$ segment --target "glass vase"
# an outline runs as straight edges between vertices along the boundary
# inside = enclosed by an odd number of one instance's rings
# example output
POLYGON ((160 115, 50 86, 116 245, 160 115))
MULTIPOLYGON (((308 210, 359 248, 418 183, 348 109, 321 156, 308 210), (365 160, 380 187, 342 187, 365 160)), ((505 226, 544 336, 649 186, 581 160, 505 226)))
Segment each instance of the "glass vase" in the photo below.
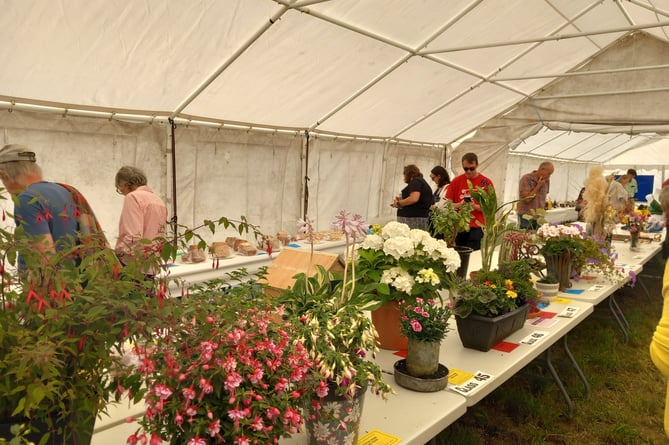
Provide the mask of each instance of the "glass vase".
POLYGON ((633 250, 638 249, 639 245, 639 232, 637 231, 633 231, 635 232, 630 232, 630 248, 633 250))

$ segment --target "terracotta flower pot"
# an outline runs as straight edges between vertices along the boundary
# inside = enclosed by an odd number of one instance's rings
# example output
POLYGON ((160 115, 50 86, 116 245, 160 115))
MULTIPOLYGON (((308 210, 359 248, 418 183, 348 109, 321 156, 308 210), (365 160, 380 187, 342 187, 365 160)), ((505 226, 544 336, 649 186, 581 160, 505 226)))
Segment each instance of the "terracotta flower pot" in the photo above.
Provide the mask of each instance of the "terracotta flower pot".
POLYGON ((399 303, 392 301, 376 310, 371 313, 373 323, 379 335, 378 339, 380 348, 394 351, 407 349, 408 339, 401 334, 400 321, 400 314, 399 303))

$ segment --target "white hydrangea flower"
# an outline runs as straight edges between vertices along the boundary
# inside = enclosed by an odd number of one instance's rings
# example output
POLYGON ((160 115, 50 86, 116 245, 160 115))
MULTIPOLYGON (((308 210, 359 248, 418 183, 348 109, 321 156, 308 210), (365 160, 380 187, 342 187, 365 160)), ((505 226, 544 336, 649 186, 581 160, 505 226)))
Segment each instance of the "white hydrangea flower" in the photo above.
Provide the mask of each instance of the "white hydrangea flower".
POLYGON ((451 273, 452 272, 456 272, 461 265, 461 260, 460 256, 456 250, 451 248, 446 247, 445 249, 440 249, 441 254, 442 252, 443 263, 445 267, 447 272, 451 273))
POLYGON ((398 290, 407 294, 411 294, 412 289, 414 284, 414 280, 409 273, 400 268, 400 273, 395 277, 394 281, 391 285, 398 290))
POLYGON ((414 242, 414 244, 416 247, 422 244, 431 239, 433 239, 428 232, 418 229, 411 229, 409 236, 414 242))
POLYGON ((394 280, 399 274, 402 270, 400 267, 393 267, 391 268, 383 271, 382 275, 380 279, 380 282, 384 284, 392 284, 394 280))
POLYGON ((411 257, 415 252, 413 241, 409 237, 403 236, 398 236, 393 238, 388 239, 384 242, 383 249, 384 253, 391 256, 397 260, 401 258, 411 257))
POLYGON ((409 226, 403 223, 395 222, 389 222, 383 227, 382 232, 382 236, 384 240, 385 240, 397 237, 408 237, 410 230, 409 226))
POLYGON ((374 234, 370 234, 365 237, 360 246, 360 247, 365 249, 382 250, 384 243, 382 237, 378 235, 374 234))
POLYGON ((442 255, 440 251, 442 245, 447 247, 446 243, 442 240, 438 240, 431 237, 423 241, 422 249, 426 254, 429 257, 436 260, 441 259, 442 255))

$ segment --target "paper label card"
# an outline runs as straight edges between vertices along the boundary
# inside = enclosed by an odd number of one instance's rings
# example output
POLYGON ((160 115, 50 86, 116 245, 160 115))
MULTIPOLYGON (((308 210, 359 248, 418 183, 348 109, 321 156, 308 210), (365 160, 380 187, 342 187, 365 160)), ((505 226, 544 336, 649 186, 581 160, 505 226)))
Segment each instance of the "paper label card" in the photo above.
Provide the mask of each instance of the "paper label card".
POLYGON ((600 284, 596 284, 587 289, 589 291, 593 291, 598 292, 604 290, 605 286, 606 285, 600 284))
POLYGON ((558 314, 558 317, 569 318, 571 318, 575 316, 579 309, 578 307, 568 306, 563 311, 558 314))
POLYGON ((526 322, 526 325, 538 327, 543 327, 547 328, 552 326, 558 322, 555 316, 558 314, 553 313, 551 317, 542 317, 541 314, 539 316, 532 319, 528 319, 526 322))
POLYGON ((529 345, 533 345, 535 344, 547 336, 549 333, 545 331, 536 331, 534 332, 523 339, 522 339, 520 343, 529 345))
POLYGON ((449 372, 448 383, 454 385, 460 385, 474 377, 474 374, 464 371, 453 368, 450 368, 449 372))
POLYGON ((563 297, 555 297, 552 299, 552 303, 567 305, 571 304, 573 300, 569 298, 563 297))
POLYGON ((375 429, 371 430, 363 436, 358 439, 357 445, 394 445, 400 443, 401 439, 397 437, 388 434, 375 429))
POLYGON ((470 395, 484 386, 495 377, 481 371, 477 371, 472 378, 460 385, 454 385, 452 386, 449 384, 448 388, 466 397, 470 395))

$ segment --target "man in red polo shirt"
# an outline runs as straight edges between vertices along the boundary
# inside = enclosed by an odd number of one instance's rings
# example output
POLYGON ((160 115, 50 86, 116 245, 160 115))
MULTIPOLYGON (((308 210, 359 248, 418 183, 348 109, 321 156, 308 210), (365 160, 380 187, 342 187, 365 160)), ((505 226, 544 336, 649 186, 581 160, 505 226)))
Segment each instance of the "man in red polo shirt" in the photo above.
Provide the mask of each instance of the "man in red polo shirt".
POLYGON ((447 190, 445 197, 454 203, 454 208, 460 208, 465 201, 471 201, 473 206, 472 219, 470 222, 470 232, 459 232, 455 241, 455 245, 469 247, 475 250, 480 250, 483 233, 481 226, 483 226, 485 222, 479 203, 472 200, 469 188, 468 181, 470 181, 474 189, 478 186, 485 188, 493 185, 491 180, 478 172, 478 156, 474 153, 467 153, 462 156, 462 166, 464 173, 454 178, 451 182, 447 190))

